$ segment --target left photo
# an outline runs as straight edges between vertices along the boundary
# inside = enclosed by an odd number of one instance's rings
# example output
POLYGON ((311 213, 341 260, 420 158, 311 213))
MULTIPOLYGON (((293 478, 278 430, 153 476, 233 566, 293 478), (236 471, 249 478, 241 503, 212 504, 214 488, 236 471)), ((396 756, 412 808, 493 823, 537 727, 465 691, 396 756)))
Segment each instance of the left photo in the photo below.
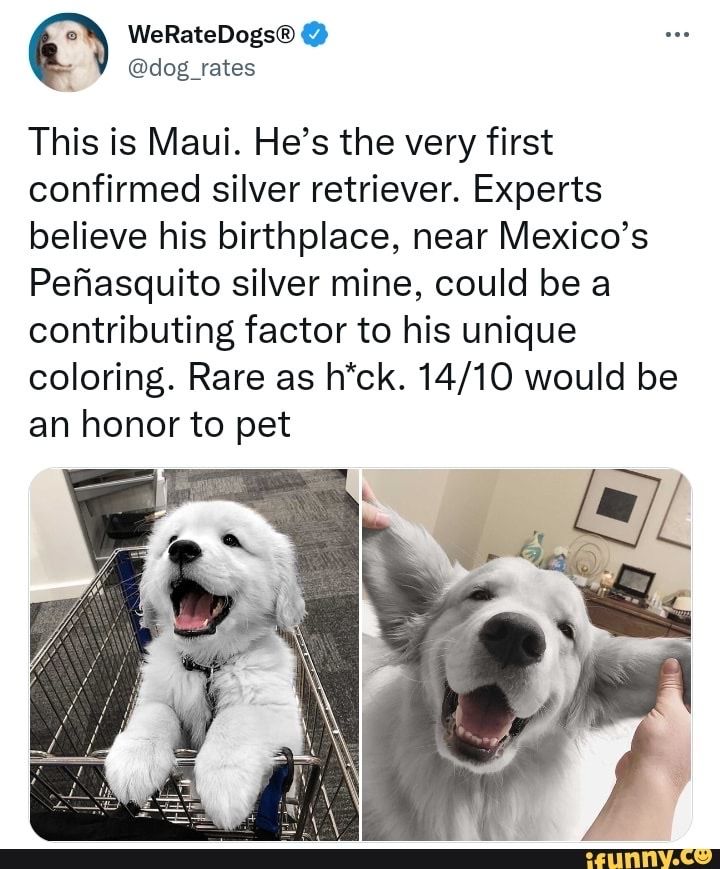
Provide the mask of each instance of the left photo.
POLYGON ((337 469, 51 469, 39 472, 30 484, 30 824, 37 834, 48 841, 291 840, 353 840, 358 838, 358 515, 356 475, 337 469))

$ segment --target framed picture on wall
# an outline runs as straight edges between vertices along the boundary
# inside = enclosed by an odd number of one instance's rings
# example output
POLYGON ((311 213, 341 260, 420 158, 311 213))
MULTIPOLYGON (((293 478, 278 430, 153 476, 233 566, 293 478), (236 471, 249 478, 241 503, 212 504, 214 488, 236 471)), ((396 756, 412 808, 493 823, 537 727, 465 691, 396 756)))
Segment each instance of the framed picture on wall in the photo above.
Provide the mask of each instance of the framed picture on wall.
POLYGON ((575 524, 575 528, 632 546, 636 547, 660 483, 659 478, 633 471, 608 469, 604 470, 593 470, 575 524))
POLYGON ((663 521, 658 538, 690 549, 691 543, 691 488, 687 479, 681 474, 663 521))
POLYGON ((626 564, 622 564, 615 583, 615 588, 630 595, 635 598, 644 599, 648 596, 649 590, 655 576, 655 573, 631 566, 626 564))

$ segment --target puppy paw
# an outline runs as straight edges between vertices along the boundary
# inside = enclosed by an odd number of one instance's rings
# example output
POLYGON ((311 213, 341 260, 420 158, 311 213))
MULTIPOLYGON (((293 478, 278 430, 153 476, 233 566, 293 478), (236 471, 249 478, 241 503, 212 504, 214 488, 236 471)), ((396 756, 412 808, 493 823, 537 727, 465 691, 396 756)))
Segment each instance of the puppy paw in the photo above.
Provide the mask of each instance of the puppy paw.
POLYGON ((260 793, 270 776, 272 769, 272 761, 263 762, 257 757, 250 754, 233 753, 230 757, 219 756, 214 752, 205 752, 201 750, 195 762, 195 785, 205 811, 216 827, 227 830, 232 830, 238 827, 253 810, 260 793))
POLYGON ((112 791, 122 804, 132 802, 142 806, 151 795, 162 788, 169 776, 175 763, 175 756, 172 748, 167 742, 143 738, 135 737, 123 732, 118 735, 105 760, 105 775, 112 791))

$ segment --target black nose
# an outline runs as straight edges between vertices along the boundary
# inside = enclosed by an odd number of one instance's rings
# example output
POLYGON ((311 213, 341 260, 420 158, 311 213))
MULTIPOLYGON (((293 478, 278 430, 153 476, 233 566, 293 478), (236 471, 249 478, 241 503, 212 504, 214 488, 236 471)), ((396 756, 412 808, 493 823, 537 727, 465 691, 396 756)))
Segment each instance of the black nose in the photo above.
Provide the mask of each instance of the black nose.
POLYGON ((188 540, 176 540, 170 546, 168 550, 168 554, 171 561, 176 564, 186 564, 198 558, 201 554, 201 549, 194 541, 188 540))
POLYGON ((546 648, 545 636, 538 624, 531 619, 518 613, 509 612, 497 614, 486 622, 480 633, 481 641, 489 652, 504 665, 511 664, 524 667, 540 661, 546 648))
POLYGON ((46 57, 50 57, 56 54, 57 50, 56 44, 47 42, 42 45, 41 50, 41 54, 46 57))

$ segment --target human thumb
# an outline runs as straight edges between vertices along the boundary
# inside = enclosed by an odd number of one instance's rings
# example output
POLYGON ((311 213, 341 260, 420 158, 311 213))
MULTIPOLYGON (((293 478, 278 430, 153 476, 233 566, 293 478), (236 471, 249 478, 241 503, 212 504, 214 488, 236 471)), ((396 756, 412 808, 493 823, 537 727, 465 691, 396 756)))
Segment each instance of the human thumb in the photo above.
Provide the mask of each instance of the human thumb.
POLYGON ((683 679, 682 670, 679 661, 674 658, 669 658, 663 662, 660 671, 657 693, 657 698, 656 707, 662 711, 662 706, 671 703, 683 702, 683 679))
POLYGON ((378 530, 386 529, 391 523, 390 516, 366 501, 362 501, 362 524, 364 528, 378 530))

